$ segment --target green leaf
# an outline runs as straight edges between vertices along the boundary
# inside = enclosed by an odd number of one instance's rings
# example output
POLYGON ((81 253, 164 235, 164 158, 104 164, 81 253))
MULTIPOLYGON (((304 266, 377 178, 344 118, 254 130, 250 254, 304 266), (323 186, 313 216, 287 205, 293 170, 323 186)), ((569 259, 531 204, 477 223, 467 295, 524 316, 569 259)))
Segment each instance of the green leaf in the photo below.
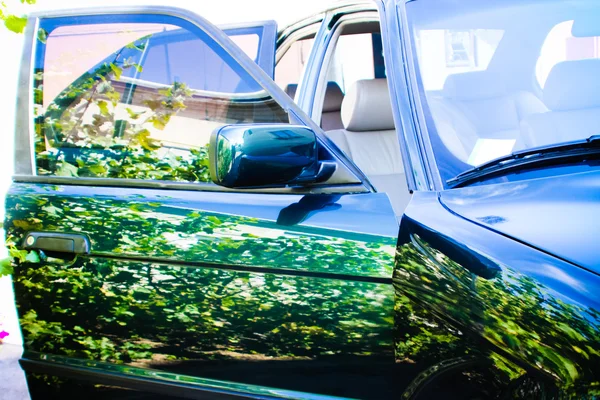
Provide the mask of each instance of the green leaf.
POLYGON ((19 17, 14 15, 10 15, 4 19, 5 26, 11 31, 17 33, 22 33, 27 23, 27 18, 25 17, 19 17))
POLYGON ((140 116, 146 112, 145 110, 140 112, 136 112, 129 108, 126 108, 126 110, 130 118, 134 120, 138 119, 140 116))
POLYGON ((12 265, 12 257, 8 257, 1 260, 0 261, 0 277, 13 274, 14 270, 13 266, 12 265))
POLYGON ((40 261, 39 255, 34 251, 30 251, 25 258, 25 261, 33 263, 39 263, 40 261))
POLYGON ((120 80, 121 75, 123 71, 120 67, 113 63, 110 63, 109 65, 111 69, 115 76, 116 80, 120 80))
POLYGON ((41 28, 39 28, 37 37, 40 42, 44 44, 46 43, 48 35, 48 33, 45 29, 41 28))
POLYGON ((97 102, 98 108, 99 106, 100 111, 103 116, 109 116, 110 114, 109 110, 108 109, 108 103, 105 101, 101 100, 97 102))
POLYGON ((88 170, 97 175, 103 176, 105 175, 107 171, 106 167, 100 164, 97 164, 93 165, 87 166, 88 170))
POLYGON ((56 174, 57 176, 72 177, 77 177, 78 175, 78 168, 69 163, 65 162, 62 162, 60 167, 57 169, 56 174))

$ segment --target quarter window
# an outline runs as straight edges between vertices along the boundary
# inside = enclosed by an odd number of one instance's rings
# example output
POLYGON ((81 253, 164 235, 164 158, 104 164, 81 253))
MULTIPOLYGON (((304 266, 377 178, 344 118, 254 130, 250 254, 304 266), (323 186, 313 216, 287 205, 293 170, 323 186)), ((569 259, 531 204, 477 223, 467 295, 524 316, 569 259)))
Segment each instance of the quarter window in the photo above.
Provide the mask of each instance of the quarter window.
MULTIPOLYGON (((211 38, 195 26, 172 17, 139 15, 134 17, 82 17, 77 25, 68 19, 45 20, 40 28, 36 56, 34 98, 37 175, 204 182, 209 182, 207 146, 212 130, 225 124, 244 123, 289 123, 287 114, 252 77, 211 38)), ((252 37, 244 38, 247 52, 251 52, 252 37)))

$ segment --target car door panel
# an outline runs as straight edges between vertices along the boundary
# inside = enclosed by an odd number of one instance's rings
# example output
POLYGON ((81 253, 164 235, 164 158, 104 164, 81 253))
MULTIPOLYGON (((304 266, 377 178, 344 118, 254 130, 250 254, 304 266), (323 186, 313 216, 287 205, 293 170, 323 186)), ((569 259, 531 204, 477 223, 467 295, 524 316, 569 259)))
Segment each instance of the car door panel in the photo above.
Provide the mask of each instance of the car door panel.
POLYGON ((369 364, 382 383, 381 390, 389 390, 392 361, 393 291, 390 278, 396 239, 393 212, 385 195, 367 194, 345 195, 306 216, 300 224, 276 224, 282 211, 301 202, 303 196, 64 186, 14 183, 7 200, 10 239, 19 244, 29 231, 83 233, 90 239, 91 252, 72 261, 47 258, 34 265, 25 263, 15 271, 15 285, 23 332, 28 344, 24 358, 38 361, 43 354, 58 356, 68 365, 74 359, 114 362, 193 376, 329 394, 350 395, 365 386, 358 378, 340 388, 335 381, 357 374, 369 364), (306 381, 317 370, 322 379, 306 381))
MULTIPOLYGON (((83 379, 91 382, 96 393, 116 387, 160 394, 176 386, 175 396, 194 397, 200 392, 232 391, 244 396, 311 397, 287 390, 346 396, 374 397, 391 395, 393 384, 393 260, 398 228, 388 198, 357 185, 350 192, 344 187, 254 192, 223 191, 209 182, 206 135, 217 126, 235 123, 288 122, 287 103, 281 106, 276 98, 286 98, 272 83, 263 83, 265 74, 207 22, 164 8, 141 9, 140 13, 96 10, 83 15, 32 16, 29 31, 34 44, 29 88, 21 88, 32 103, 20 108, 17 142, 30 145, 27 157, 17 160, 18 172, 6 200, 6 229, 13 253, 19 256, 14 278, 18 310, 25 341, 23 364, 32 393, 73 393, 71 385, 83 379), (182 66, 171 43, 187 43, 196 37, 208 64, 190 76, 182 66), (265 392, 262 385, 286 390, 265 392)), ((314 126, 296 109, 293 119, 314 126)))

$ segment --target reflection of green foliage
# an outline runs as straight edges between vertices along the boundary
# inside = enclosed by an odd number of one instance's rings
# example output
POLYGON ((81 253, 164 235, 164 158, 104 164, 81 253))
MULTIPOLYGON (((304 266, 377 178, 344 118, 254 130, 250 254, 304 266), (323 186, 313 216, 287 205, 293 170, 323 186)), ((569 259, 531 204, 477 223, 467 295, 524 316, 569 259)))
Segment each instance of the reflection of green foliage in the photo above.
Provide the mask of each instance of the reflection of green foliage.
MULTIPOLYGON (((540 283, 511 269, 505 269, 501 279, 486 280, 473 276, 462 266, 455 263, 416 236, 412 243, 401 247, 397 254, 395 276, 397 318, 404 320, 405 337, 400 337, 396 344, 397 358, 418 358, 445 359, 444 352, 449 350, 451 354, 467 354, 472 346, 464 346, 457 338, 466 334, 476 337, 481 335, 490 342, 489 348, 510 355, 512 359, 522 361, 558 380, 562 389, 574 393, 587 393, 600 388, 598 380, 598 366, 600 362, 600 315, 598 311, 562 301, 540 283), (453 328, 438 329, 443 326, 431 322, 439 319, 435 315, 445 315, 452 323, 453 328), (414 305, 417 298, 429 307, 416 311, 414 305)), ((514 378, 513 367, 507 369, 507 361, 496 356, 491 358, 497 368, 514 378)))
POLYGON ((143 102, 148 111, 137 112, 129 108, 124 109, 128 115, 128 120, 116 119, 116 111, 126 93, 122 94, 113 87, 114 81, 119 81, 124 70, 133 68, 139 71, 143 68, 131 59, 123 59, 119 50, 112 61, 102 64, 93 71, 85 74, 63 91, 45 110, 40 109, 43 102, 43 72, 37 72, 34 96, 36 105, 36 159, 39 175, 166 180, 196 182, 209 182, 208 151, 206 147, 173 151, 151 137, 150 127, 163 131, 173 117, 186 107, 185 102, 192 94, 184 83, 176 82, 171 86, 157 91, 157 95, 143 102))
POLYGON ((227 138, 220 136, 217 145, 217 163, 218 179, 223 180, 232 168, 233 155, 235 149, 227 138))
POLYGON ((28 350, 91 359, 144 365, 175 360, 235 358, 242 354, 258 357, 295 357, 392 355, 393 288, 386 284, 276 274, 268 270, 305 270, 369 276, 391 276, 395 239, 371 237, 364 241, 298 232, 294 234, 281 230, 273 222, 170 207, 167 199, 161 203, 134 196, 120 199, 102 197, 94 198, 65 195, 60 187, 47 187, 43 197, 32 195, 33 186, 20 185, 8 197, 8 233, 17 243, 31 230, 72 232, 81 230, 87 234, 98 257, 80 257, 73 265, 50 259, 33 268, 24 260, 15 271, 15 284, 24 335, 29 344, 28 350), (219 269, 220 264, 260 267, 266 268, 264 273, 219 269), (103 258, 102 254, 161 259, 160 263, 103 258), (214 264, 217 268, 196 266, 198 262, 214 264), (170 260, 186 262, 190 265, 169 265, 170 260))

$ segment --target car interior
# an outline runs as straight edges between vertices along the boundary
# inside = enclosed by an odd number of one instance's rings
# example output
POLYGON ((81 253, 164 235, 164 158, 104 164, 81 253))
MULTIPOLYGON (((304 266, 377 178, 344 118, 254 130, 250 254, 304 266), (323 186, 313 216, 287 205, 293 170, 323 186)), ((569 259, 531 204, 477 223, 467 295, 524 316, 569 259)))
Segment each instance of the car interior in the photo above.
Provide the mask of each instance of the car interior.
POLYGON ((474 1, 467 1, 457 10, 454 2, 439 1, 440 7, 426 9, 417 2, 409 6, 416 38, 415 46, 429 111, 435 124, 435 131, 447 149, 461 162, 474 166, 515 151, 587 138, 600 130, 599 102, 600 74, 600 49, 597 44, 600 32, 594 19, 587 16, 598 11, 592 2, 580 1, 576 5, 558 2, 524 5, 510 1, 483 5, 474 1), (445 66, 436 70, 427 42, 439 32, 445 32, 445 40, 451 42, 451 50, 446 52, 445 66), (490 139, 509 141, 513 144, 501 153, 492 153, 487 157, 476 157, 478 142, 490 139), (460 51, 470 54, 458 58, 460 51), (449 60, 448 52, 457 58, 449 60))
MULTIPOLYGON (((378 192, 386 193, 390 199, 396 215, 401 216, 409 201, 411 196, 407 186, 399 144, 396 134, 381 49, 380 22, 370 20, 343 24, 338 29, 340 35, 330 51, 333 53, 326 68, 327 81, 324 86, 320 123, 326 135, 358 166, 378 192), (343 72, 344 64, 351 63, 357 59, 366 60, 365 67, 343 72), (351 47, 351 55, 344 54, 342 46, 351 47)), ((295 97, 297 83, 290 83, 283 88, 291 98, 295 97)))
MULTIPOLYGON (((515 21, 511 2, 489 11, 485 6, 468 0, 457 14, 455 2, 440 1, 441 6, 432 11, 428 2, 412 2, 413 13, 422 13, 422 20, 411 28, 417 31, 415 46, 427 102, 424 106, 434 122, 434 129, 448 152, 466 167, 478 165, 511 152, 590 136, 600 132, 600 62, 599 29, 593 19, 584 17, 589 10, 556 3, 551 11, 543 12, 541 5, 529 5, 527 12, 519 11, 521 20, 515 21), (558 46, 555 31, 563 29, 561 40, 566 40, 566 54, 544 55, 558 46), (490 140, 493 148, 489 154, 478 154, 481 140, 490 140), (434 64, 434 56, 440 56, 440 40, 446 43, 446 58, 434 64), (438 64, 443 66, 438 71, 430 70, 438 64), (499 146, 499 142, 508 142, 508 147, 499 146), (456 14, 449 13, 444 4, 456 14)), ((401 216, 410 199, 395 128, 385 74, 360 77, 349 83, 331 73, 342 63, 351 62, 336 54, 330 58, 326 75, 328 80, 323 98, 321 125, 326 134, 365 174, 378 192, 387 192, 397 216, 401 216)), ((334 41, 332 53, 343 39, 362 34, 378 34, 380 30, 378 21, 361 21, 340 25, 338 42, 334 41)), ((353 46, 356 57, 372 60, 372 69, 377 70, 375 48, 353 46)), ((290 84, 284 89, 293 99, 297 85, 290 84)))

